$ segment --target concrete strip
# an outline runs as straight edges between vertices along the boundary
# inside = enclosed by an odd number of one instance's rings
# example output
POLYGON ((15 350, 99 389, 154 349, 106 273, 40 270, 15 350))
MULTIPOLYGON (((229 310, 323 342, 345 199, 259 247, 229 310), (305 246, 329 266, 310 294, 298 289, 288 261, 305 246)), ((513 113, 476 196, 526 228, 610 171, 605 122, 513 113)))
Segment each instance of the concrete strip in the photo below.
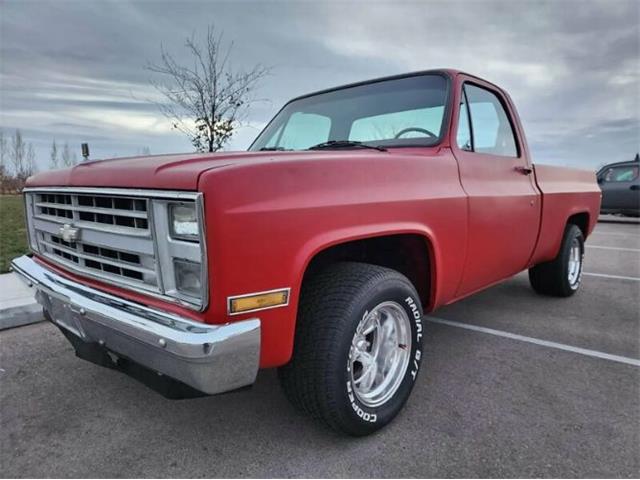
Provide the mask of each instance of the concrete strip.
POLYGON ((640 220, 636 217, 625 217, 610 215, 601 215, 598 219, 598 223, 607 224, 623 224, 638 225, 640 220))
POLYGON ((36 302, 34 296, 34 291, 26 286, 14 273, 0 275, 0 330, 26 325, 44 320, 41 307, 36 302))
POLYGON ((636 252, 640 252, 640 249, 636 248, 616 247, 609 246, 593 245, 585 245, 586 248, 591 249, 613 250, 619 251, 636 252))
POLYGON ((632 234, 628 233, 611 232, 597 231, 598 230, 591 232, 591 235, 602 235, 617 236, 628 237, 632 234))
POLYGON ((0 330, 3 330, 31 324, 44 321, 44 318, 41 306, 34 302, 33 304, 20 306, 7 309, 0 309, 0 330))

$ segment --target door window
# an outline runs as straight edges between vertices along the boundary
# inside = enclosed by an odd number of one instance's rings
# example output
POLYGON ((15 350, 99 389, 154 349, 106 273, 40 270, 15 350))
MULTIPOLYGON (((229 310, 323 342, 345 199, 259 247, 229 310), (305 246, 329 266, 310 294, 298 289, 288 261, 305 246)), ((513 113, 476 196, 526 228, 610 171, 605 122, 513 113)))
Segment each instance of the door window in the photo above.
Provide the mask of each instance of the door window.
POLYGON ((621 167, 616 167, 610 168, 606 171, 602 177, 604 183, 619 182, 630 182, 634 180, 638 177, 639 170, 637 166, 625 166, 621 167))
POLYGON ((468 151, 473 151, 472 139, 469 121, 469 112, 467 106, 466 97, 463 91, 459 112, 459 116, 457 132, 457 144, 460 149, 468 151))
POLYGON ((467 83, 464 88, 470 112, 473 136, 472 145, 475 152, 498 156, 517 157, 518 153, 514 132, 506 112, 499 98, 493 93, 487 90, 467 83))

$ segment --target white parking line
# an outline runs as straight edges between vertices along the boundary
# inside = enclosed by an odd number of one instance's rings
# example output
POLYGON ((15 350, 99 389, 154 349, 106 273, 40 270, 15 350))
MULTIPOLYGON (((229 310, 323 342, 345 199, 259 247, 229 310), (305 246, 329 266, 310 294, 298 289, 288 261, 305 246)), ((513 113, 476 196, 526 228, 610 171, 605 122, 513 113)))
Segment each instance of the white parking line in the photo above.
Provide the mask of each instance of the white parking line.
POLYGON ((585 276, 589 276, 607 278, 624 280, 639 281, 640 281, 640 278, 638 277, 625 276, 615 275, 605 274, 599 273, 583 272, 584 277, 585 276))
POLYGON ((588 356, 640 367, 640 360, 632 358, 604 353, 599 351, 581 348, 559 343, 511 333, 484 327, 457 322, 429 316, 426 318, 431 322, 465 329, 493 335, 533 344, 588 356))
POLYGON ((595 249, 612 250, 623 251, 640 252, 640 248, 615 247, 606 246, 594 245, 585 245, 586 248, 595 249))

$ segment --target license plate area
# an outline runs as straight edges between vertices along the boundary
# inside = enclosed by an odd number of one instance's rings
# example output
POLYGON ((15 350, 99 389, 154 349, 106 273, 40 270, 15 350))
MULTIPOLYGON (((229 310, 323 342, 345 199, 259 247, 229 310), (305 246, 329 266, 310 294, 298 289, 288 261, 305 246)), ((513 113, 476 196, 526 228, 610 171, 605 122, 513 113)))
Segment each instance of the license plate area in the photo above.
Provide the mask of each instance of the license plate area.
POLYGON ((87 337, 82 325, 79 309, 73 307, 68 299, 61 299, 46 292, 40 291, 38 295, 38 301, 49 314, 53 322, 61 327, 70 331, 86 341, 87 337))

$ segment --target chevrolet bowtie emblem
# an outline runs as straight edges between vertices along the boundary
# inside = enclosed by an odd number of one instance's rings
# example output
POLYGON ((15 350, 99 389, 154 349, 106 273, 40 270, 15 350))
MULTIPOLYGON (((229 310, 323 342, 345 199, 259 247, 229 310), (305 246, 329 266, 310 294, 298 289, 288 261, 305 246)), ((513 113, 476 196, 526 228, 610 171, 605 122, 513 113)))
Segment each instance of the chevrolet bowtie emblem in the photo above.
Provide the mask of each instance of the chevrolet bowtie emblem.
POLYGON ((59 230, 59 234, 65 242, 71 243, 76 241, 79 237, 79 229, 73 227, 69 224, 64 224, 59 230))

